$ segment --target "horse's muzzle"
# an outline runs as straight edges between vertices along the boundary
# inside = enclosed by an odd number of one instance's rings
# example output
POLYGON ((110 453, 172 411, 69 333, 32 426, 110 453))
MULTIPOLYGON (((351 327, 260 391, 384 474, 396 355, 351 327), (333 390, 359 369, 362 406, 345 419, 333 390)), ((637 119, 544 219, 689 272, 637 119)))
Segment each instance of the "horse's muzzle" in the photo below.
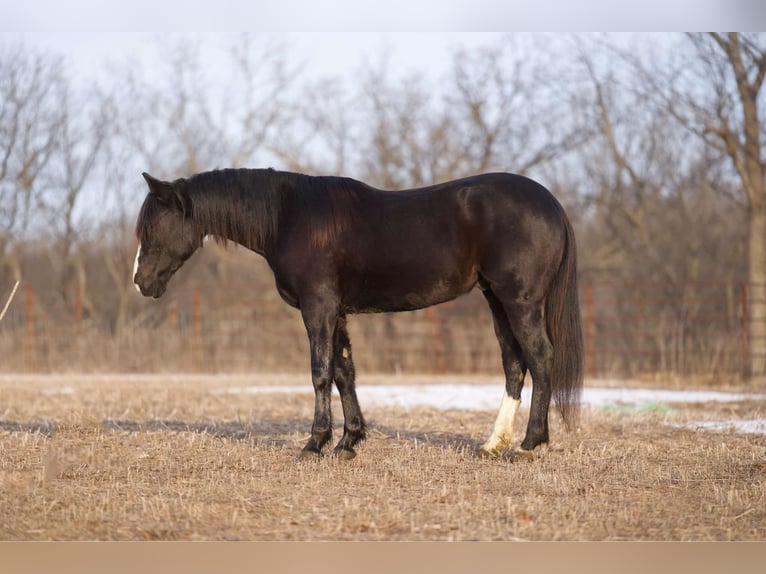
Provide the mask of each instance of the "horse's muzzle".
POLYGON ((138 274, 134 278, 134 285, 137 291, 142 295, 146 297, 151 297, 157 300, 166 290, 166 283, 155 282, 152 286, 146 286, 141 284, 138 279, 138 274))

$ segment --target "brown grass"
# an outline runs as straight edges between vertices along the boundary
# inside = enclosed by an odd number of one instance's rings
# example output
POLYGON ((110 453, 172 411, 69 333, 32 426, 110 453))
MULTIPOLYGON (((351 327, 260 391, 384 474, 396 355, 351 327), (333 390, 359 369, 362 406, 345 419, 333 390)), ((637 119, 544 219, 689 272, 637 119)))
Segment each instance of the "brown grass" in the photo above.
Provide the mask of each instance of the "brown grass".
MULTIPOLYGON (((306 395, 231 395, 210 393, 232 383, 216 379, 172 377, 141 380, 118 378, 5 378, 0 385, 0 540, 495 540, 766 540, 766 437, 676 429, 664 423, 702 419, 764 417, 764 403, 708 405, 664 413, 644 412, 619 413, 585 409, 579 431, 567 435, 553 416, 551 445, 536 452, 535 460, 482 460, 473 454, 491 427, 494 412, 407 410, 366 407, 371 434, 354 461, 343 463, 329 459, 308 463, 295 463, 295 456, 307 437, 313 405, 309 382, 302 376, 306 395), (72 394, 50 393, 70 386, 72 394)), ((516 428, 519 439, 527 419, 523 410, 516 428)))

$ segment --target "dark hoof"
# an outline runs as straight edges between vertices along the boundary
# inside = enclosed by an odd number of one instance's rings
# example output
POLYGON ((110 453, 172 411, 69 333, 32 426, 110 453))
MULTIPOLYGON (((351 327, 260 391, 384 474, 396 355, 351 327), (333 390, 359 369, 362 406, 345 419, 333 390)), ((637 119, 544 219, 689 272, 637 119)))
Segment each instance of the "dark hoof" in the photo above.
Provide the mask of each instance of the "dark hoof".
POLYGON ((548 443, 548 432, 538 433, 532 434, 528 433, 524 440, 522 441, 521 445, 521 449, 527 451, 531 451, 539 445, 548 443))
POLYGON ((309 461, 317 461, 321 459, 321 453, 317 451, 303 449, 299 454, 296 459, 296 460, 300 462, 309 461))

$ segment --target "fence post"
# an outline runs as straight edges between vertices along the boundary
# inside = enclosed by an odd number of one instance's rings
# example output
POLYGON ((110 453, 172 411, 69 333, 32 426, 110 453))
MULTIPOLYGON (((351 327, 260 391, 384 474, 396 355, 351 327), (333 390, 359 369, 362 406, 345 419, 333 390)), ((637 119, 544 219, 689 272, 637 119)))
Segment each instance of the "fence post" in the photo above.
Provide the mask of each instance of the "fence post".
POLYGON ((200 292, 198 287, 192 290, 192 363, 196 371, 201 368, 201 316, 200 309, 201 305, 200 300, 200 292))
POLYGON ((33 366, 34 344, 34 335, 33 322, 34 318, 33 313, 33 293, 31 285, 25 285, 25 326, 24 349, 24 362, 28 370, 31 370, 33 366))
POLYGON ((439 335, 439 319, 434 305, 427 308, 426 312, 430 327, 431 343, 432 341, 434 355, 436 359, 434 367, 437 373, 442 374, 446 372, 445 355, 445 350, 443 342, 439 335))
POLYGON ((751 363, 749 355, 749 336, 748 313, 748 286, 746 282, 741 285, 741 310, 742 314, 741 325, 742 353, 742 374, 744 378, 749 378, 750 374, 750 365, 751 363))
POLYGON ((78 283, 75 288, 75 319, 78 323, 82 321, 83 317, 82 289, 81 285, 78 283))
POLYGON ((177 311, 176 302, 172 302, 168 310, 168 324, 169 330, 173 331, 175 329, 177 321, 177 311))
POLYGON ((585 340, 586 351, 587 373, 589 377, 594 378, 597 372, 596 365, 595 331, 594 326, 593 299, 593 284, 587 284, 585 290, 585 301, 586 305, 585 314, 586 334, 585 332, 586 342, 585 340))

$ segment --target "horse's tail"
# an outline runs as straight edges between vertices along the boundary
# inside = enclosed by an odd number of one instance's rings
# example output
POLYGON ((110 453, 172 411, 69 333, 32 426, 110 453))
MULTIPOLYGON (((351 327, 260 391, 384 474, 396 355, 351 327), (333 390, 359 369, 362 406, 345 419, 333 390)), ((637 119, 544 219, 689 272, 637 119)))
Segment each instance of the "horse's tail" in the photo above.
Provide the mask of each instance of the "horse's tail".
POLYGON ((552 284, 545 303, 545 314, 547 331, 554 350, 551 378, 552 392, 558 410, 568 430, 576 426, 580 403, 580 398, 583 382, 583 341, 580 317, 576 271, 577 266, 576 247, 573 229, 562 208, 562 217, 566 232, 566 240, 563 258, 552 284))

